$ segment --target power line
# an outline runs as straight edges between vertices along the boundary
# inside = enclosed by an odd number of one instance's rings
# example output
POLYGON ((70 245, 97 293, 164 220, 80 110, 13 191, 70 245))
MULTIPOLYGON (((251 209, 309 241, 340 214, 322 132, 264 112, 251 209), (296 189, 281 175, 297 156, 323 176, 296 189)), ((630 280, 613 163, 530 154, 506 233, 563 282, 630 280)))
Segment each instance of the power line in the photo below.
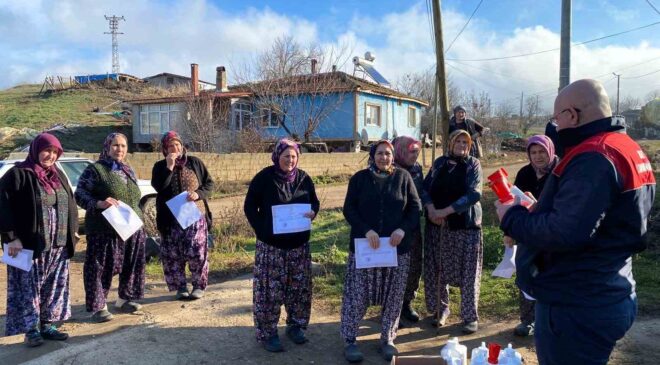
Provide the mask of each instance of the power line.
POLYGON ((528 79, 516 77, 506 74, 500 73, 487 69, 478 67, 467 63, 463 63, 458 61, 450 61, 467 67, 468 67, 487 72, 491 73, 491 74, 503 76, 512 79, 540 84, 546 85, 550 85, 552 83, 528 79))
MULTIPOLYGON (((524 57, 541 54, 545 53, 552 52, 559 50, 561 48, 554 48, 552 49, 522 54, 507 56, 489 58, 477 59, 457 59, 447 58, 447 60, 469 62, 490 61, 524 57)), ((573 47, 590 43, 624 34, 639 30, 660 24, 660 21, 632 29, 616 33, 593 39, 570 45, 573 47)))
POLYGON ((476 7, 464 25, 450 44, 446 49, 444 52, 446 53, 450 50, 452 46, 466 28, 477 11, 483 2, 483 0, 480 0, 476 7))
POLYGON ((660 11, 652 4, 650 0, 646 0, 646 1, 649 5, 650 6, 659 14, 660 14, 660 11))
POLYGON ((631 77, 623 77, 621 78, 628 79, 636 79, 651 75, 656 73, 660 72, 660 69, 653 71, 649 73, 637 76, 631 77))

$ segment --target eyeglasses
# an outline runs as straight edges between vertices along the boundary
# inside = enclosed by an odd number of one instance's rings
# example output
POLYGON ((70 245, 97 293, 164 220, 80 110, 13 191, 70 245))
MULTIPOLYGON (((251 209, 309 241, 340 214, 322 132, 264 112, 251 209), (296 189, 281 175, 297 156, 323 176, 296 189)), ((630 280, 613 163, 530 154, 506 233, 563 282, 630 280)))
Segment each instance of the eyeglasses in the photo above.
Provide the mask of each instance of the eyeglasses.
POLYGON ((567 108, 559 112, 552 116, 551 120, 549 121, 555 124, 557 123, 557 118, 563 113, 572 109, 576 111, 575 112, 579 114, 581 111, 580 109, 569 107, 571 108, 567 108))

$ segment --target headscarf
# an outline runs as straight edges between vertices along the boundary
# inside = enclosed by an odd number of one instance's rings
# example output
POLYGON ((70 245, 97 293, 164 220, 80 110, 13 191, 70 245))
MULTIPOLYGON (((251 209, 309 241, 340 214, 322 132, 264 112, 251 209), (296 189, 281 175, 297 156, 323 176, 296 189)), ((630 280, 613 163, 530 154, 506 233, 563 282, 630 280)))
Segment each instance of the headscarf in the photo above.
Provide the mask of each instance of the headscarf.
POLYGON ((528 139, 526 148, 527 152, 528 158, 532 167, 533 167, 537 174, 544 175, 550 172, 554 167, 555 163, 558 158, 555 154, 555 149, 554 144, 548 136, 544 135, 534 135, 528 139), (530 149, 532 145, 539 145, 545 150, 549 157, 549 161, 547 165, 541 168, 537 168, 531 161, 530 149))
POLYGON ((463 106, 459 105, 458 105, 454 107, 453 112, 455 114, 459 111, 467 112, 466 111, 466 110, 463 106))
POLYGON ((375 161, 375 156, 377 148, 382 144, 386 144, 394 153, 394 148, 391 142, 387 140, 383 139, 377 142, 371 146, 369 153, 369 169, 376 174, 384 174, 391 175, 394 171, 394 166, 392 165, 387 171, 383 171, 378 168, 375 161))
POLYGON ((61 187, 61 182, 55 165, 53 165, 47 169, 40 165, 39 160, 39 155, 45 148, 54 147, 58 150, 57 160, 64 153, 60 142, 54 135, 46 133, 41 133, 34 138, 30 145, 27 158, 22 162, 15 166, 32 170, 36 175, 39 182, 48 194, 52 194, 57 189, 61 187))
POLYGON ((394 157, 394 161, 397 165, 406 168, 411 168, 406 162, 410 155, 412 150, 416 147, 421 147, 421 142, 413 137, 405 136, 401 136, 393 139, 394 157))
POLYGON ((179 134, 176 131, 172 130, 163 134, 161 141, 161 150, 164 156, 168 156, 168 152, 169 144, 173 141, 177 141, 181 143, 182 147, 182 153, 175 161, 175 167, 182 168, 187 161, 187 151, 179 134))
POLYGON ((122 162, 116 160, 111 157, 110 152, 112 142, 115 138, 119 136, 124 138, 128 143, 127 137, 123 134, 118 132, 114 132, 109 134, 104 140, 103 149, 99 156, 99 160, 97 162, 113 170, 120 170, 124 172, 127 176, 135 182, 137 182, 137 178, 132 168, 128 165, 122 162))
POLYGON ((298 170, 297 166, 298 162, 297 160, 295 165, 291 172, 286 172, 281 169, 279 163, 279 159, 286 149, 292 147, 295 151, 299 158, 301 152, 297 143, 287 138, 284 138, 279 140, 274 149, 271 156, 272 162, 274 163, 276 175, 281 182, 292 183, 295 179, 297 175, 298 170))
POLYGON ((448 157, 452 159, 458 159, 462 160, 466 158, 470 155, 470 151, 472 146, 472 139, 470 135, 467 131, 461 129, 457 129, 451 133, 448 138, 449 142, 448 145, 448 149, 446 152, 448 157), (458 156, 454 155, 454 147, 459 136, 464 135, 467 137, 468 141, 467 151, 465 156, 458 156))

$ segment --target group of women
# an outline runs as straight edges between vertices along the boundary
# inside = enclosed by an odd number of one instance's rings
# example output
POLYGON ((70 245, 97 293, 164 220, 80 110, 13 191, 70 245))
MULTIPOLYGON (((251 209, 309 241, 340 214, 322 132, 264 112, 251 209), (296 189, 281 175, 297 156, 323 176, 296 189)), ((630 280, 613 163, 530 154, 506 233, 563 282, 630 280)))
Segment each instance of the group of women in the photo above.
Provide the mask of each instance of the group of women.
MULTIPOLYGON (((119 275, 118 298, 114 305, 116 311, 123 313, 138 313, 142 306, 137 302, 144 297, 145 271, 145 231, 141 228, 124 241, 102 215, 104 210, 121 202, 141 216, 140 202, 141 194, 135 172, 126 162, 128 138, 120 133, 112 133, 106 137, 98 160, 84 170, 73 193, 66 176, 55 164, 64 151, 56 136, 44 132, 32 140, 26 160, 10 169, 0 180, 0 233, 9 255, 15 257, 24 249, 32 251, 32 267, 27 271, 8 265, 6 335, 24 334, 26 344, 31 347, 39 346, 46 340, 65 340, 69 337, 53 324, 70 318, 69 261, 73 256, 78 238, 78 219, 77 206, 85 210, 86 253, 83 271, 86 309, 94 322, 104 322, 113 319, 107 303, 113 277, 119 275)), ((208 281, 207 238, 211 215, 205 198, 214 185, 200 159, 187 155, 181 139, 175 132, 168 132, 162 139, 162 149, 165 159, 154 164, 152 183, 157 192, 157 225, 162 237, 161 254, 168 289, 177 292, 177 299, 198 299, 202 297, 208 281), (164 201, 183 192, 206 214, 189 227, 181 228, 175 221, 164 201), (192 291, 188 292, 185 274, 186 262, 192 274, 192 291)))
MULTIPOLYGON (((381 355, 389 361, 397 352, 394 342, 401 316, 415 323, 420 318, 411 305, 423 275, 427 309, 438 327, 444 325, 449 315, 449 285, 460 287, 462 330, 468 334, 478 331, 478 305, 483 254, 482 215, 480 203, 482 188, 482 169, 478 158, 471 156, 472 136, 461 128, 450 133, 446 154, 435 161, 425 178, 417 159, 422 143, 410 137, 399 137, 392 142, 383 139, 370 147, 368 168, 355 173, 350 179, 342 213, 350 226, 350 243, 343 289, 340 332, 345 343, 344 356, 351 363, 364 359, 357 342, 359 324, 370 305, 381 306, 381 355), (397 267, 356 268, 355 242, 363 237, 373 249, 385 244, 396 247, 397 267), (425 217, 424 235, 419 219, 425 217)), ((82 174, 74 196, 54 163, 63 151, 55 136, 42 133, 32 142, 28 158, 5 175, 0 184, 0 230, 12 256, 23 248, 34 250, 34 266, 28 273, 8 266, 7 335, 24 333, 29 346, 37 346, 45 340, 65 340, 68 336, 52 324, 70 317, 68 261, 73 255, 77 236, 76 203, 86 210, 87 249, 84 268, 86 307, 95 322, 111 320, 106 302, 113 275, 120 274, 117 310, 130 313, 139 311, 144 290, 145 232, 140 230, 124 242, 100 215, 103 210, 122 201, 139 214, 140 195, 134 171, 125 163, 127 138, 115 132, 107 137, 100 158, 82 174)), ((257 338, 269 352, 284 351, 277 329, 282 304, 287 312, 285 335, 296 344, 308 342, 305 332, 310 320, 312 297, 310 231, 276 234, 273 225, 273 206, 292 204, 309 204, 305 217, 314 220, 321 208, 311 177, 298 167, 300 148, 295 142, 282 138, 272 152, 273 165, 263 169, 252 179, 245 199, 244 212, 257 237, 253 285, 253 314, 257 338)), ((206 198, 214 185, 202 160, 188 155, 180 136, 171 130, 162 138, 163 159, 154 165, 151 184, 157 191, 157 225, 162 237, 161 254, 166 282, 178 299, 201 299, 208 282, 207 238, 212 219, 206 198), (171 198, 185 192, 204 214, 201 219, 185 229, 180 226, 165 204, 171 198), (192 275, 192 292, 188 290, 185 273, 186 262, 192 275)), ((520 171, 515 185, 538 196, 546 177, 557 161, 551 141, 545 136, 530 137, 527 149, 530 164, 520 171)), ((533 311, 521 295, 521 324, 515 333, 526 335, 533 331, 533 311)))

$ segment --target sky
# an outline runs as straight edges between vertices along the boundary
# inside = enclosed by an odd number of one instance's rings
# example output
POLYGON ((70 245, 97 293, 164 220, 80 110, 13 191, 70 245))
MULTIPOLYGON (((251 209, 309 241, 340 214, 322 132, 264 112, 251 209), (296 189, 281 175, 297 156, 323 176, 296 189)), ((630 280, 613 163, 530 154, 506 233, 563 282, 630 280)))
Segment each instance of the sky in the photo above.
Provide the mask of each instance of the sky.
MULTIPOLYGON (((406 75, 432 69, 436 63, 428 1, 362 0, 328 1, 270 0, 126 0, 110 1, 76 0, 0 0, 0 90, 22 83, 40 83, 48 75, 69 76, 111 72, 111 39, 104 15, 125 16, 120 25, 119 45, 121 72, 141 77, 167 72, 189 76, 191 63, 199 63, 201 79, 215 82, 215 66, 226 65, 232 83, 234 73, 258 54, 267 50, 278 37, 290 36, 302 44, 317 44, 327 49, 345 49, 339 68, 349 73, 353 73, 352 56, 363 56, 367 50, 376 55, 375 66, 392 84, 406 75)), ((445 55, 448 73, 453 83, 466 92, 488 92, 494 103, 518 104, 521 92, 528 96, 538 95, 544 108, 550 109, 558 86, 559 72, 559 50, 529 56, 487 61, 474 61, 559 49, 561 0, 484 0, 463 32, 455 38, 481 0, 444 0, 442 5, 445 48, 457 38, 445 55)), ((611 97, 615 97, 617 81, 612 72, 620 74, 621 99, 628 96, 643 99, 660 85, 660 16, 646 0, 573 0, 571 79, 596 78, 604 83, 611 97), (655 25, 586 44, 579 43, 649 25, 655 25)), ((660 10, 660 0, 648 0, 656 8, 660 10)))

